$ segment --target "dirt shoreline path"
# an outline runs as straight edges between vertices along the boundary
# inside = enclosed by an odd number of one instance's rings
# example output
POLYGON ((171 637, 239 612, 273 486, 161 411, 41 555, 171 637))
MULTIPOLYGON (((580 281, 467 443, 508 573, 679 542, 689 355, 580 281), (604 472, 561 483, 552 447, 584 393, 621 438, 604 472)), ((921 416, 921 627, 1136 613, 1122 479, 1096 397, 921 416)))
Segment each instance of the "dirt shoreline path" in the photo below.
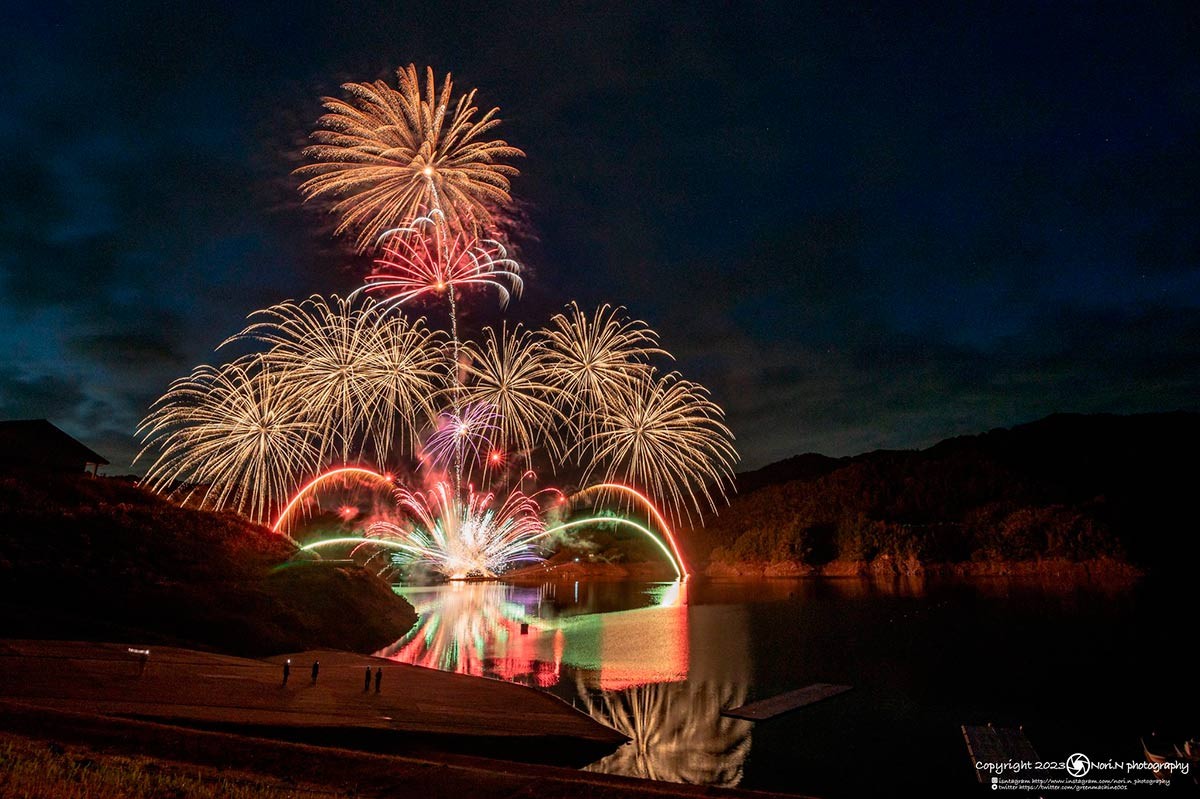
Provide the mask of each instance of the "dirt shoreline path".
POLYGON ((294 654, 288 687, 281 686, 283 656, 260 661, 174 648, 153 648, 143 672, 134 645, 33 641, 0 641, 0 729, 31 741, 85 746, 99 754, 122 754, 266 775, 278 779, 321 785, 360 796, 489 797, 784 796, 646 781, 477 755, 508 755, 512 746, 554 750, 575 743, 611 750, 625 738, 546 693, 503 682, 439 672, 347 653, 317 652, 294 654), (385 669, 380 694, 362 691, 366 664, 385 669), (448 738, 471 738, 483 746, 467 755, 440 747, 448 738), (316 730, 329 733, 320 745, 283 738, 316 730), (315 687, 310 680, 310 668, 314 657, 322 663, 315 687), (326 744, 353 740, 353 748, 326 744))
POLYGON ((492 744, 507 758, 524 742, 533 751, 539 744, 554 743, 564 749, 577 742, 583 756, 599 756, 624 742, 626 738, 555 697, 532 688, 484 678, 442 672, 346 652, 310 651, 258 660, 171 647, 152 647, 143 667, 139 644, 9 640, 0 642, 0 697, 48 708, 154 720, 196 727, 269 731, 268 737, 316 739, 353 741, 356 749, 440 748, 486 752, 492 744), (283 685, 283 662, 291 658, 291 674, 283 685), (374 671, 383 671, 379 693, 375 692, 374 671), (369 689, 364 691, 365 669, 373 671, 369 689), (320 662, 318 679, 311 680, 311 665, 320 662))

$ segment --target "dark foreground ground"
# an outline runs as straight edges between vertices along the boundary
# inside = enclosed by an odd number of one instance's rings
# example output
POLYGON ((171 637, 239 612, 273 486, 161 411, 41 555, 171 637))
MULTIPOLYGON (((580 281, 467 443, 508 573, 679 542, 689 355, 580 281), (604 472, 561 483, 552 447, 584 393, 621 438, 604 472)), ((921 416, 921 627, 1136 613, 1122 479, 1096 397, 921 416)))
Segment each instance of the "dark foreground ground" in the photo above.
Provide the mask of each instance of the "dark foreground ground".
POLYGON ((195 727, 261 734, 271 737, 392 752, 466 751, 520 759, 585 764, 624 743, 624 737, 550 695, 525 686, 426 669, 372 657, 333 651, 311 651, 257 660, 169 647, 152 647, 144 669, 128 645, 77 642, 0 641, 0 697, 45 708, 169 722, 195 727), (379 692, 363 690, 365 669, 384 671, 379 692), (290 658, 293 668, 287 685, 282 685, 282 663, 290 658), (320 661, 319 679, 311 681, 311 664, 320 661))
POLYGON ((395 756, 285 742, 145 722, 58 711, 44 711, 0 700, 0 752, 0 796, 36 799, 126 799, 133 797, 272 799, 307 797, 381 797, 414 796, 432 799, 543 797, 547 799, 616 799, 626 797, 696 797, 705 796, 794 799, 792 795, 730 790, 637 780, 568 769, 449 754, 422 757, 395 756))
POLYGON ((524 751, 527 760, 568 759, 614 748, 624 738, 549 695, 513 684, 434 671, 346 653, 316 652, 294 655, 290 685, 281 686, 281 658, 257 661, 178 649, 153 649, 145 671, 123 645, 68 642, 6 641, 0 649, 0 797, 221 796, 239 797, 330 796, 514 797, 734 796, 755 794, 619 778, 559 767, 492 759, 524 751), (362 692, 365 664, 385 669, 381 693, 362 692), (315 687, 308 673, 313 657, 322 662, 315 687))

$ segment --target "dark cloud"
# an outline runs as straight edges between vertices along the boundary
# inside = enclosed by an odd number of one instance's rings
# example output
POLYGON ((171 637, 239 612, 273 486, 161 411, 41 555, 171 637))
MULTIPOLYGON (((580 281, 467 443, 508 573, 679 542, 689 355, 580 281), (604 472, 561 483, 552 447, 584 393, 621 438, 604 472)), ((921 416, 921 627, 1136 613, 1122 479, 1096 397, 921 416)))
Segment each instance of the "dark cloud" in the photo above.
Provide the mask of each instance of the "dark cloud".
POLYGON ((157 328, 149 332, 116 332, 85 334, 73 338, 68 342, 72 351, 84 357, 104 363, 114 368, 138 372, 162 366, 178 369, 187 365, 186 359, 168 330, 157 328))
POLYGON ((0 418, 49 418, 54 419, 73 418, 87 400, 79 381, 51 375, 34 375, 9 367, 0 369, 0 418))
MULTIPOLYGON (((1200 207, 1198 15, 1190 4, 1135 8, 959 4, 865 7, 694 4, 684 13, 649 4, 584 9, 558 4, 455 4, 421 16, 386 2, 350 3, 335 10, 286 4, 193 8, 136 1, 119 7, 11 6, 0 29, 0 61, 16 79, 5 83, 0 125, 8 157, 0 168, 0 359, 5 415, 41 406, 88 440, 129 456, 137 420, 170 379, 202 360, 256 308, 284 299, 350 289, 368 264, 331 237, 333 219, 321 208, 300 206, 292 174, 321 101, 344 81, 376 78, 411 60, 454 70, 462 85, 479 85, 481 103, 502 105, 505 137, 530 153, 516 186, 535 231, 521 250, 530 270, 528 292, 510 316, 537 323, 571 300, 620 303, 661 330, 682 371, 707 383, 727 409, 748 467, 808 449, 840 454, 881 446, 908 446, 1060 410, 1138 411, 1193 407, 1199 395, 1200 207)), ((468 329, 497 320, 495 307, 463 308, 468 329)))

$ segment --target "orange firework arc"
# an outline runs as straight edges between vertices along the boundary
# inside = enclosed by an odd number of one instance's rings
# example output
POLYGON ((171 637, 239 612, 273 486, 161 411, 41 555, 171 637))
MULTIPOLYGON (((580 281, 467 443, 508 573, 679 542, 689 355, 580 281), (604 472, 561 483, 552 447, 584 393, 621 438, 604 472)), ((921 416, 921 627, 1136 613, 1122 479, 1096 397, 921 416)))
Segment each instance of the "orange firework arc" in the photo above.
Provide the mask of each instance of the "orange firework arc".
POLYGON ((354 475, 377 481, 390 487, 393 485, 393 477, 389 474, 384 474, 365 467, 345 466, 329 470, 315 477, 298 489, 283 509, 272 526, 272 532, 280 532, 284 525, 295 508, 305 496, 330 479, 341 476, 354 475))
POLYGON ((572 499, 578 498, 589 493, 607 491, 618 491, 626 494, 638 500, 649 512, 668 541, 684 581, 691 576, 670 526, 663 515, 649 498, 644 494, 629 486, 617 483, 602 483, 589 486, 577 492, 572 499))

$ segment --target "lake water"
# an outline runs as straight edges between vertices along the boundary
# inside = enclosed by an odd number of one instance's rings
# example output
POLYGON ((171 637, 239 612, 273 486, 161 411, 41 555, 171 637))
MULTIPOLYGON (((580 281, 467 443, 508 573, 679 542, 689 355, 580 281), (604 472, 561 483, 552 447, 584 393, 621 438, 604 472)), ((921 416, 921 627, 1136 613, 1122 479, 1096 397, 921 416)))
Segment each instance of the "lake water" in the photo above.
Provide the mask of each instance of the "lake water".
POLYGON ((554 583, 533 587, 478 582, 398 589, 421 614, 416 628, 381 654, 418 665, 515 681, 548 690, 631 737, 631 742, 589 769, 668 781, 811 793, 831 797, 879 793, 975 790, 976 778, 959 728, 963 724, 1022 725, 1040 756, 1061 758, 1078 751, 1092 757, 1141 758, 1139 737, 1154 731, 1197 734, 1200 718, 1193 663, 1183 654, 1195 624, 1195 603, 1147 585, 1065 587, 1002 579, 963 582, 884 581, 843 579, 652 583, 554 583), (852 692, 756 724, 722 716, 720 711, 817 682, 854 685, 852 692))

